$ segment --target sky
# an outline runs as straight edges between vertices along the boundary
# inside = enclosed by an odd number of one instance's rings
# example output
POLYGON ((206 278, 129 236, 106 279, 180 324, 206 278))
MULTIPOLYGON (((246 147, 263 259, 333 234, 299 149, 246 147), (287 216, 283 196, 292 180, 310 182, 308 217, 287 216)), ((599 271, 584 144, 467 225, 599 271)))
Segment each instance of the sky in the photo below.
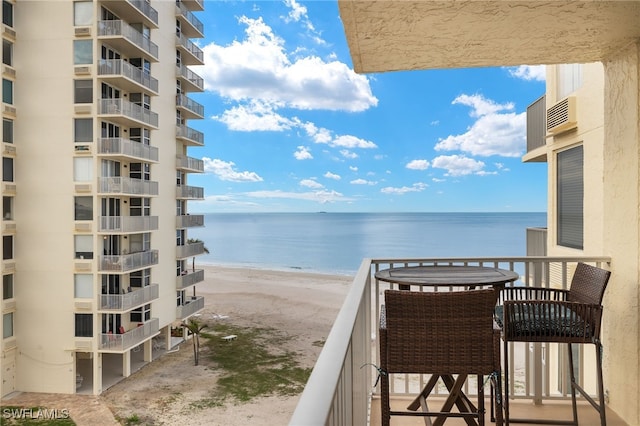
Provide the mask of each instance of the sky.
POLYGON ((204 11, 195 14, 204 24, 205 38, 192 40, 203 49, 205 65, 190 67, 205 80, 205 92, 187 95, 205 106, 205 120, 190 120, 187 125, 205 134, 205 147, 190 147, 187 155, 204 160, 205 173, 188 175, 188 185, 204 187, 205 200, 188 202, 192 213, 248 212, 546 212, 547 163, 522 163, 526 147, 526 107, 545 93, 544 66, 531 66, 411 71, 365 74, 355 74, 336 1, 206 1, 204 11))

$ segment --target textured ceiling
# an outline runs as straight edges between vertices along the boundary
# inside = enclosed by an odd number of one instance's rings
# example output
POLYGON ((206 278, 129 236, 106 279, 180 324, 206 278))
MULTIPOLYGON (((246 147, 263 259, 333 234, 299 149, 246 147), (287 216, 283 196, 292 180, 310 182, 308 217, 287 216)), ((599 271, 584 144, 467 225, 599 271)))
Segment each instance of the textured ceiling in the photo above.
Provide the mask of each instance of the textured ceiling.
POLYGON ((355 71, 365 73, 401 70, 565 63, 577 63, 601 61, 640 37, 640 1, 487 1, 337 0, 355 71))

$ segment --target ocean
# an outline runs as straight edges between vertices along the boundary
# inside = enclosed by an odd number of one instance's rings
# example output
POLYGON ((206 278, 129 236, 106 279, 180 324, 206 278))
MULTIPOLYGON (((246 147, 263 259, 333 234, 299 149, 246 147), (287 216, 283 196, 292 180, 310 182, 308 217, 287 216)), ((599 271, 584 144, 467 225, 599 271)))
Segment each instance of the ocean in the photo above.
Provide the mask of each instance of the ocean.
POLYGON ((205 227, 189 229, 189 237, 202 240, 210 253, 199 256, 196 262, 205 264, 275 270, 284 270, 353 275, 358 269, 363 258, 475 257, 508 256, 524 256, 526 252, 526 227, 546 227, 546 213, 528 213, 214 213, 205 215, 205 227))

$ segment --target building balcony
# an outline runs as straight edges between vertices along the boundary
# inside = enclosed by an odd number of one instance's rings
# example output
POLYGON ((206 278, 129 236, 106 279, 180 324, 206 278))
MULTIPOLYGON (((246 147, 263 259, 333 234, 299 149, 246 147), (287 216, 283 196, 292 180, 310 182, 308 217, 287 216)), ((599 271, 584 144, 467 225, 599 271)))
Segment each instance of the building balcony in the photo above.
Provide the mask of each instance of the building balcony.
POLYGON ((125 352, 136 346, 137 346, 159 334, 159 318, 151 318, 150 320, 140 324, 136 327, 121 334, 100 333, 99 351, 103 352, 125 352))
POLYGON ((106 311, 123 313, 139 307, 152 301, 159 297, 159 284, 153 284, 142 288, 135 288, 130 292, 123 294, 100 294, 100 301, 99 310, 106 311))
POLYGON ((182 275, 178 276, 176 280, 176 290, 182 290, 186 288, 190 287, 200 282, 204 281, 204 269, 199 269, 194 271, 184 271, 182 275))
POLYGON ((199 227, 204 226, 204 215, 194 215, 189 214, 185 215, 180 215, 176 217, 176 228, 179 229, 184 228, 199 227))
POLYGON ((128 101, 120 98, 114 99, 100 99, 98 103, 98 114, 125 127, 139 127, 143 126, 157 128, 158 126, 158 114, 140 105, 128 101))
POLYGON ((180 36, 176 36, 176 46, 181 53, 181 63, 185 65, 204 65, 204 58, 203 51, 183 34, 178 35, 180 36))
POLYGON ((184 185, 178 185, 176 189, 176 198, 180 199, 193 200, 204 200, 204 188, 184 185))
POLYGON ((105 21, 98 21, 98 36, 100 40, 107 41, 109 45, 118 50, 123 56, 136 58, 137 57, 143 57, 152 62, 158 62, 158 46, 136 29, 122 20, 109 20, 105 21))
POLYGON ((98 155, 105 156, 114 157, 114 159, 139 160, 146 162, 158 162, 159 156, 159 151, 157 147, 146 145, 142 143, 123 138, 98 138, 98 155))
POLYGON ((184 171, 188 173, 204 173, 204 164, 203 160, 198 159, 186 156, 177 156, 176 167, 180 170, 184 171))
POLYGON ((204 91, 204 79, 184 65, 180 65, 176 67, 176 76, 181 83, 181 90, 184 92, 200 92, 204 91))
POLYGON ((113 255, 107 255, 99 256, 99 271, 107 273, 126 273, 147 268, 152 266, 158 264, 158 250, 151 250, 129 254, 113 255))
POLYGON ((200 255, 205 253, 205 248, 203 242, 199 242, 195 243, 190 243, 178 246, 177 247, 176 257, 179 259, 183 259, 191 257, 200 255))
POLYGON ((527 121, 527 152, 523 158, 524 162, 547 162, 546 137, 546 96, 543 96, 527 107, 527 111, 526 115, 527 121))
POLYGON ((187 119, 200 119, 204 118, 204 106, 201 104, 191 99, 187 96, 183 94, 177 94, 176 97, 176 107, 180 110, 182 114, 182 118, 187 119))
POLYGON ((98 192, 101 194, 143 195, 150 196, 157 196, 159 193, 159 187, 158 182, 126 177, 101 177, 97 179, 99 187, 98 192))
POLYGON ((108 8, 122 19, 128 22, 142 22, 146 25, 152 28, 158 28, 158 14, 157 10, 150 6, 150 2, 146 0, 127 0, 123 1, 107 1, 108 8))
POLYGON ((112 83, 119 88, 131 92, 138 92, 142 91, 149 92, 154 95, 158 95, 158 80, 154 78, 147 72, 139 68, 132 65, 128 62, 120 59, 107 60, 101 59, 98 64, 98 75, 104 80, 112 83))
POLYGON ((176 16, 181 25, 180 28, 181 33, 190 38, 204 38, 204 25, 189 9, 183 2, 176 2, 176 16))
POLYGON ((176 312, 176 319, 184 320, 191 316, 200 311, 204 308, 204 297, 200 296, 195 296, 197 297, 192 297, 188 300, 184 304, 177 307, 176 312))
MULTIPOLYGON (((375 279, 375 272, 390 267, 428 265, 472 265, 498 267, 518 272, 520 279, 514 285, 550 287, 552 282, 568 289, 572 269, 578 261, 600 266, 611 261, 609 257, 561 257, 527 256, 504 258, 364 259, 356 275, 292 417, 290 424, 359 425, 380 425, 379 389, 374 368, 361 368, 365 366, 379 365, 378 323, 384 290, 398 287, 375 279)), ((512 418, 527 417, 532 410, 538 411, 532 416, 540 418, 558 415, 557 404, 566 404, 561 416, 571 417, 570 393, 567 374, 562 374, 566 355, 557 344, 531 343, 509 343, 516 345, 515 362, 510 362, 509 381, 513 401, 510 405, 512 418)), ((420 384, 427 383, 430 375, 410 374, 395 374, 390 381, 392 404, 409 404, 420 390, 420 384)), ((586 366, 580 363, 579 383, 590 393, 595 393, 595 386, 586 366)), ((598 420, 597 412, 587 403, 581 406, 581 425, 586 417, 598 420)), ((466 383, 464 393, 474 397, 475 386, 466 383)), ((576 356, 581 359, 593 349, 588 347, 585 352, 581 347, 576 356)), ((408 419, 398 419, 399 424, 422 424, 408 419)), ((435 396, 446 396, 446 390, 435 388, 435 396)), ((625 385, 608 382, 605 376, 607 387, 625 385)), ((616 425, 616 417, 613 412, 608 418, 616 425)), ((415 291, 425 291, 416 286, 415 291)))
POLYGON ((157 216, 99 216, 99 227, 98 232, 113 234, 140 233, 157 230, 159 221, 157 216))
POLYGON ((200 11, 204 10, 204 0, 182 0, 182 2, 180 2, 186 6, 189 10, 196 11, 200 11))
POLYGON ((178 125, 176 128, 176 139, 177 139, 187 146, 204 146, 204 134, 201 132, 191 128, 184 125, 178 125))

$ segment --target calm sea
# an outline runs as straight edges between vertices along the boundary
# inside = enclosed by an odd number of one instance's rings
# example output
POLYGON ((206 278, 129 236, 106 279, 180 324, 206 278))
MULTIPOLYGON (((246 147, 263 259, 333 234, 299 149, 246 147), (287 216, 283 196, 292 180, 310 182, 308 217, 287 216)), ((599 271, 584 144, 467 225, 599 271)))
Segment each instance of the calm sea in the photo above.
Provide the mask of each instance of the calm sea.
POLYGON ((363 258, 393 258, 503 256, 521 256, 526 254, 526 227, 546 227, 546 213, 232 213, 205 214, 205 227, 189 229, 189 236, 204 241, 211 254, 199 256, 198 262, 208 264, 278 270, 296 270, 334 274, 355 274, 363 258))

